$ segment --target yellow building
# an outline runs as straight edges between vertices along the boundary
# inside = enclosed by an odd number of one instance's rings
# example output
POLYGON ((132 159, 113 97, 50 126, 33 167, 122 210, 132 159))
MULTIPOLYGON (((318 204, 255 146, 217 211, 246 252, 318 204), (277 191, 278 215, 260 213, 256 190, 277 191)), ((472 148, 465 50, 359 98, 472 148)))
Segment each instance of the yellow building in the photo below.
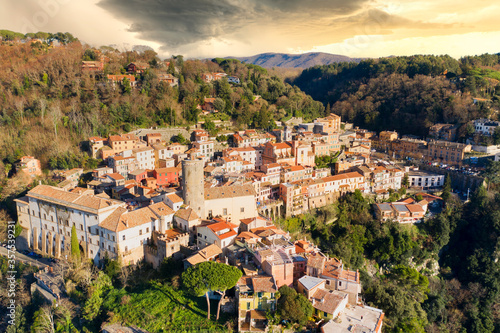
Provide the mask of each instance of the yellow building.
POLYGON ((271 276, 243 276, 238 282, 236 286, 236 293, 238 301, 238 332, 248 332, 258 330, 264 330, 266 327, 265 323, 267 319, 265 315, 267 311, 276 311, 277 301, 276 294, 278 290, 274 280, 271 276))

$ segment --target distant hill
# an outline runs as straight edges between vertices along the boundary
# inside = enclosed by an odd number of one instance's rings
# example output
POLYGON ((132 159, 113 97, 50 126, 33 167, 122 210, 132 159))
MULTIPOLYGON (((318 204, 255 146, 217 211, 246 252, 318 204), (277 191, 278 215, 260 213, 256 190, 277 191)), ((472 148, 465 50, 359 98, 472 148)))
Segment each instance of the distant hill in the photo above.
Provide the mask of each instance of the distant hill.
POLYGON ((246 63, 253 64, 266 68, 278 67, 289 68, 307 68, 319 65, 327 65, 340 62, 359 62, 363 59, 357 58, 351 58, 346 56, 317 52, 311 52, 313 53, 295 54, 273 53, 265 53, 256 55, 249 57, 226 57, 226 59, 236 59, 246 63))

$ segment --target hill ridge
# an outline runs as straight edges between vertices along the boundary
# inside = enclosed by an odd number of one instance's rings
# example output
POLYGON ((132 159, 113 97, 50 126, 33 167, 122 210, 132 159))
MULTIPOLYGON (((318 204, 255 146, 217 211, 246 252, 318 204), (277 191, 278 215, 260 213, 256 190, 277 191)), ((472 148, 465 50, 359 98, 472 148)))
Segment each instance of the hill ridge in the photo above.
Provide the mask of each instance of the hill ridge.
POLYGON ((267 52, 252 56, 244 57, 225 57, 225 59, 236 59, 246 63, 257 65, 266 68, 278 67, 289 68, 307 68, 319 65, 327 65, 340 62, 360 62, 363 58, 353 58, 342 55, 319 52, 310 52, 299 54, 279 53, 271 52, 267 52))

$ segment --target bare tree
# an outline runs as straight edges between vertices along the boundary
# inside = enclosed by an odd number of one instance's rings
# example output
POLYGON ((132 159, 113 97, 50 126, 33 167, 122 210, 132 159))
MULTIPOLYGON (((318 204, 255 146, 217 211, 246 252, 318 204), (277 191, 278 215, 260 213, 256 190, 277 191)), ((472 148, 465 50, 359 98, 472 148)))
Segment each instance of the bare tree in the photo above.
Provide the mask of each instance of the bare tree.
POLYGON ((51 106, 50 111, 51 118, 54 128, 54 130, 56 138, 57 140, 57 126, 62 115, 60 107, 58 104, 56 104, 51 106))
POLYGON ((47 107, 47 100, 43 99, 45 98, 40 98, 38 101, 40 109, 42 121, 43 124, 45 112, 47 107))
POLYGON ((21 120, 24 124, 24 103, 25 101, 23 97, 22 99, 15 100, 15 104, 16 110, 20 113, 21 119, 21 120))

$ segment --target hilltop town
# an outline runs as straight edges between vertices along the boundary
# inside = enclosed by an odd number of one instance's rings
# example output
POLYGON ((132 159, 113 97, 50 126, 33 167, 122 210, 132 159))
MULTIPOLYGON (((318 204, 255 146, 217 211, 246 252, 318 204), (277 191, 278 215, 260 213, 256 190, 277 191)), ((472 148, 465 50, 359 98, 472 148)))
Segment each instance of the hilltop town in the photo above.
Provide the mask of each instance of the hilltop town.
MULTIPOLYGON (((293 286, 311 302, 317 316, 324 321, 323 332, 339 332, 365 329, 371 332, 381 332, 384 315, 383 311, 366 305, 360 297, 361 285, 359 271, 347 268, 342 261, 324 254, 314 242, 301 239, 293 240, 290 234, 275 224, 275 220, 299 215, 331 204, 347 193, 356 191, 377 198, 373 208, 375 216, 382 221, 393 220, 403 223, 422 223, 429 214, 429 205, 440 206, 441 198, 428 193, 441 190, 445 182, 444 175, 394 163, 390 156, 461 167, 465 153, 471 150, 471 145, 435 140, 428 142, 411 138, 400 138, 396 132, 386 131, 378 134, 343 123, 338 115, 332 114, 306 124, 296 118, 269 132, 255 130, 235 131, 227 142, 219 142, 204 129, 193 129, 190 143, 173 143, 159 131, 151 131, 141 137, 133 133, 89 138, 90 155, 94 158, 101 159, 108 165, 91 170, 92 178, 85 188, 78 186, 84 169, 73 169, 56 173, 60 183, 56 186, 38 185, 16 201, 22 238, 26 247, 48 257, 67 258, 71 256, 71 229, 76 228, 76 237, 83 256, 92 260, 96 266, 102 266, 105 258, 118 259, 124 265, 138 265, 142 260, 157 268, 168 258, 183 261, 185 269, 207 261, 221 262, 240 268, 244 275, 236 285, 238 331, 266 330, 266 311, 277 309, 277 292, 281 286, 293 286), (404 193, 405 189, 420 191, 419 200, 413 197, 385 203, 393 193, 404 193), (323 168, 315 164, 326 156, 334 156, 336 162, 323 168), (356 324, 348 324, 345 318, 356 318, 356 324)), ((33 176, 41 174, 39 161, 29 156, 22 158, 18 169, 33 176)))
MULTIPOLYGON (((275 72, 231 59, 185 60, 180 56, 160 60, 152 50, 123 52, 112 49, 83 47, 70 34, 40 34, 6 38, 0 42, 0 59, 11 59, 12 69, 0 87, 5 106, 0 116, 0 128, 6 132, 0 139, 0 221, 17 220, 7 225, 15 236, 15 246, 5 241, 6 251, 15 252, 19 281, 16 314, 28 318, 23 328, 39 332, 47 321, 54 320, 57 331, 143 332, 206 331, 275 332, 282 330, 328 332, 454 332, 482 320, 487 327, 498 299, 497 285, 487 277, 496 275, 498 256, 494 242, 498 229, 496 215, 500 202, 492 193, 498 189, 500 166, 500 125, 497 114, 497 97, 481 98, 495 90, 486 84, 474 90, 467 85, 470 77, 454 76, 441 68, 449 59, 435 56, 381 59, 375 64, 366 59, 357 64, 329 65, 339 71, 325 76, 324 82, 351 70, 363 72, 366 65, 383 66, 393 61, 423 65, 428 61, 438 61, 429 77, 400 75, 400 79, 424 86, 436 82, 448 95, 452 83, 455 99, 434 95, 435 108, 419 106, 435 118, 387 107, 395 114, 382 123, 373 110, 361 119, 360 114, 380 103, 356 102, 351 92, 324 94, 325 107, 275 72), (475 317, 481 310, 487 319, 475 317), (338 94, 335 105, 327 104, 338 94)), ((308 80, 308 69, 297 80, 309 88, 322 85, 314 78, 308 80)), ((1 257, 2 274, 7 274, 8 259, 1 257)), ((311 74, 321 75, 326 66, 311 74)))

